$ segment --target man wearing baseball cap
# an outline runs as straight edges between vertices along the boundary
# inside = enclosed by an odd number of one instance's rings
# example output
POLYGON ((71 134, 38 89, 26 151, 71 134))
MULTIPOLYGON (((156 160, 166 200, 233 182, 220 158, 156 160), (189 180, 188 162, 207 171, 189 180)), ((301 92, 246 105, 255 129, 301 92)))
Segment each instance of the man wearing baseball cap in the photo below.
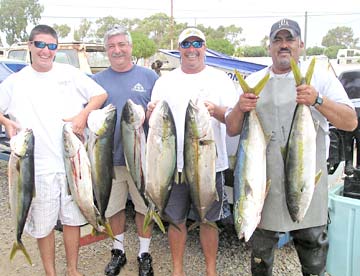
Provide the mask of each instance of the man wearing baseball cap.
MULTIPOLYGON (((251 238, 252 247, 251 262, 251 271, 253 276, 271 276, 274 258, 274 252, 277 246, 280 233, 289 232, 292 237, 301 264, 301 268, 303 276, 317 275, 321 276, 325 275, 326 261, 329 244, 326 231, 328 210, 327 159, 329 144, 329 122, 338 129, 352 131, 357 125, 357 117, 353 106, 340 82, 335 75, 321 67, 315 66, 310 84, 301 84, 296 86, 290 63, 292 57, 299 66, 303 77, 308 72, 309 66, 307 62, 301 62, 299 58, 305 44, 301 40, 301 32, 298 23, 289 19, 282 19, 271 26, 269 52, 273 61, 272 65, 248 76, 246 80, 250 87, 254 87, 266 74, 270 74, 270 78, 258 97, 250 93, 241 94, 237 103, 226 118, 226 122, 228 134, 233 136, 241 132, 244 114, 255 109, 265 133, 272 135, 266 150, 267 178, 272 181, 262 210, 260 223, 251 238), (292 127, 293 115, 298 104, 307 106, 310 110, 314 121, 319 122, 319 127, 315 128, 314 140, 306 144, 306 148, 313 147, 313 157, 308 156, 308 162, 314 162, 310 170, 314 167, 316 172, 322 171, 320 179, 314 183, 298 185, 302 187, 296 193, 297 199, 303 192, 309 199, 308 204, 302 203, 293 204, 288 200, 291 195, 288 187, 290 171, 281 153, 282 149, 286 149, 289 135, 292 127), (297 210, 305 205, 304 211, 299 215, 297 210), (313 187, 310 193, 305 192, 309 187, 313 187)), ((296 179, 293 186, 301 182, 296 179)))
MULTIPOLYGON (((165 100, 169 105, 175 121, 177 136, 177 171, 181 174, 191 165, 184 163, 184 134, 186 110, 190 100, 201 99, 211 116, 210 122, 214 133, 217 154, 215 162, 216 168, 216 173, 209 183, 209 189, 216 189, 218 197, 208 204, 208 211, 202 220, 196 208, 192 209, 196 220, 200 225, 200 241, 205 258, 207 276, 216 276, 216 258, 218 247, 218 230, 213 226, 215 222, 230 215, 224 208, 227 204, 224 187, 224 178, 223 171, 228 168, 228 160, 225 142, 226 129, 225 124, 225 111, 238 99, 234 84, 228 76, 223 72, 205 64, 206 40, 204 33, 196 28, 187 28, 181 32, 178 39, 181 62, 181 66, 159 78, 154 87, 150 103, 148 105, 148 117, 158 101, 165 100), (210 187, 212 182, 216 187, 210 187)), ((171 192, 164 214, 172 222, 169 226, 168 235, 173 264, 172 276, 184 276, 186 271, 184 271, 183 264, 187 233, 186 222, 191 205, 197 205, 190 195, 190 185, 184 181, 178 184, 174 183, 171 192)), ((211 161, 205 167, 210 167, 211 161)), ((183 180, 184 176, 178 178, 183 180)))

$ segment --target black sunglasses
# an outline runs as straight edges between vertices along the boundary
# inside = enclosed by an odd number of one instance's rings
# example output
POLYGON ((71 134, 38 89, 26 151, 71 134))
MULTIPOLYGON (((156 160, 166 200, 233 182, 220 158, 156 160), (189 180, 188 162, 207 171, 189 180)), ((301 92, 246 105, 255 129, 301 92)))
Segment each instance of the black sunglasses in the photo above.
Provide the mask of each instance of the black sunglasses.
POLYGON ((56 50, 58 46, 56 43, 46 43, 42 41, 31 41, 35 46, 37 48, 43 49, 47 46, 49 50, 56 50))
POLYGON ((201 48, 203 45, 203 41, 195 41, 189 42, 191 41, 184 41, 180 43, 181 48, 187 49, 190 48, 191 44, 194 48, 201 48))

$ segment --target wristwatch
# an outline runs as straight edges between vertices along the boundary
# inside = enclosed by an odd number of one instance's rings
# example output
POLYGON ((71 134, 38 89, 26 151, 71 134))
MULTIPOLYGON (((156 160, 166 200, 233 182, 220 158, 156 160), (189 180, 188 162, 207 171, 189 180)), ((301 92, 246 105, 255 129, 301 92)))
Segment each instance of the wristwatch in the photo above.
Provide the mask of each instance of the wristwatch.
POLYGON ((323 99, 322 95, 318 94, 318 95, 313 105, 312 106, 316 107, 322 105, 323 103, 323 99))

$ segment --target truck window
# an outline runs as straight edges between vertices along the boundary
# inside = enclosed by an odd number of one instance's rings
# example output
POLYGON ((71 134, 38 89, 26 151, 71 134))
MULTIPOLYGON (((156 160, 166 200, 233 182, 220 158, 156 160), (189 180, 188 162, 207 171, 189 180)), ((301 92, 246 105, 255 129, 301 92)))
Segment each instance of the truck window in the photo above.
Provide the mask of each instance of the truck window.
POLYGON ((10 50, 8 54, 8 58, 11 59, 19 60, 23 61, 26 61, 27 54, 27 50, 10 50))
POLYGON ((56 62, 70 64, 77 68, 81 68, 80 67, 76 49, 59 49, 56 54, 55 60, 56 62))

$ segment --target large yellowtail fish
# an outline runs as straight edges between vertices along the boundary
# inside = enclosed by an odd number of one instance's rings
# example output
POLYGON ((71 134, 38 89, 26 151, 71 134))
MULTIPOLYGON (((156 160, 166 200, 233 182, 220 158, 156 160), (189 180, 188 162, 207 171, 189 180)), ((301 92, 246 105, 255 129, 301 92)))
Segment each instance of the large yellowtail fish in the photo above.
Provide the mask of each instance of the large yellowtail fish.
POLYGON ((116 122, 116 108, 111 103, 102 109, 94 110, 89 114, 87 123, 89 129, 89 133, 87 149, 91 166, 91 172, 92 176, 93 188, 98 209, 100 213, 102 220, 106 222, 105 214, 108 204, 112 186, 112 181, 114 176, 113 161, 114 133, 116 122))
POLYGON ((31 258, 25 248, 21 239, 23 231, 28 214, 32 199, 35 194, 34 165, 34 145, 35 141, 32 129, 24 129, 15 136, 11 138, 10 143, 11 154, 10 155, 8 166, 9 195, 12 218, 16 229, 16 240, 13 245, 10 255, 10 259, 12 260, 18 250, 22 251, 30 265, 32 264, 31 258))
POLYGON ((166 101, 159 101, 153 111, 149 120, 149 129, 146 148, 146 185, 145 187, 146 195, 151 201, 156 206, 156 211, 151 204, 144 222, 144 228, 145 230, 152 218, 160 225, 156 212, 157 211, 161 218, 168 220, 171 223, 175 225, 174 223, 164 216, 163 212, 167 204, 173 184, 177 174, 177 142, 175 125, 172 113, 169 106, 166 101))
POLYGON ((193 203, 202 223, 211 223, 206 220, 206 215, 213 203, 219 200, 219 198, 216 187, 216 147, 212 125, 212 119, 203 101, 199 99, 194 100, 190 100, 186 111, 185 120, 184 149, 184 164, 183 173, 186 181, 189 185, 191 198, 193 203))
POLYGON ((145 165, 146 143, 146 138, 143 126, 145 119, 145 112, 142 106, 135 104, 130 98, 125 104, 122 111, 120 124, 121 128, 121 142, 123 146, 124 154, 125 159, 127 167, 138 190, 144 199, 145 187, 145 165))
MULTIPOLYGON (((266 150, 269 139, 265 134, 261 123, 255 110, 252 110, 244 115, 244 119, 238 147, 236 163, 234 174, 234 207, 233 212, 235 229, 239 239, 244 238, 246 242, 250 239, 261 219, 261 214, 266 196, 270 183, 267 179, 266 168, 266 150)), ((244 93, 253 93, 258 96, 269 79, 269 73, 253 88, 251 89, 239 73, 235 72, 244 93)))
POLYGON ((97 208, 94 203, 92 178, 91 177, 91 165, 84 145, 77 135, 74 134, 72 130, 71 124, 64 124, 63 129, 64 161, 68 185, 70 189, 73 198, 77 204, 81 212, 89 223, 91 224, 96 232, 104 232, 103 225, 106 229, 107 233, 110 237, 114 238, 110 227, 103 221, 97 208))
MULTIPOLYGON (((313 120, 310 107, 303 104, 297 104, 293 118, 290 133, 288 139, 286 150, 285 169, 285 184, 286 200, 290 215, 294 222, 300 222, 305 216, 312 199, 316 183, 317 183, 321 176, 321 170, 316 174, 316 145, 317 127, 313 120)), ((305 83, 310 84, 315 64, 315 59, 313 59, 306 74, 305 78, 302 77, 299 69, 294 59, 291 59, 291 66, 297 86, 305 83)))

